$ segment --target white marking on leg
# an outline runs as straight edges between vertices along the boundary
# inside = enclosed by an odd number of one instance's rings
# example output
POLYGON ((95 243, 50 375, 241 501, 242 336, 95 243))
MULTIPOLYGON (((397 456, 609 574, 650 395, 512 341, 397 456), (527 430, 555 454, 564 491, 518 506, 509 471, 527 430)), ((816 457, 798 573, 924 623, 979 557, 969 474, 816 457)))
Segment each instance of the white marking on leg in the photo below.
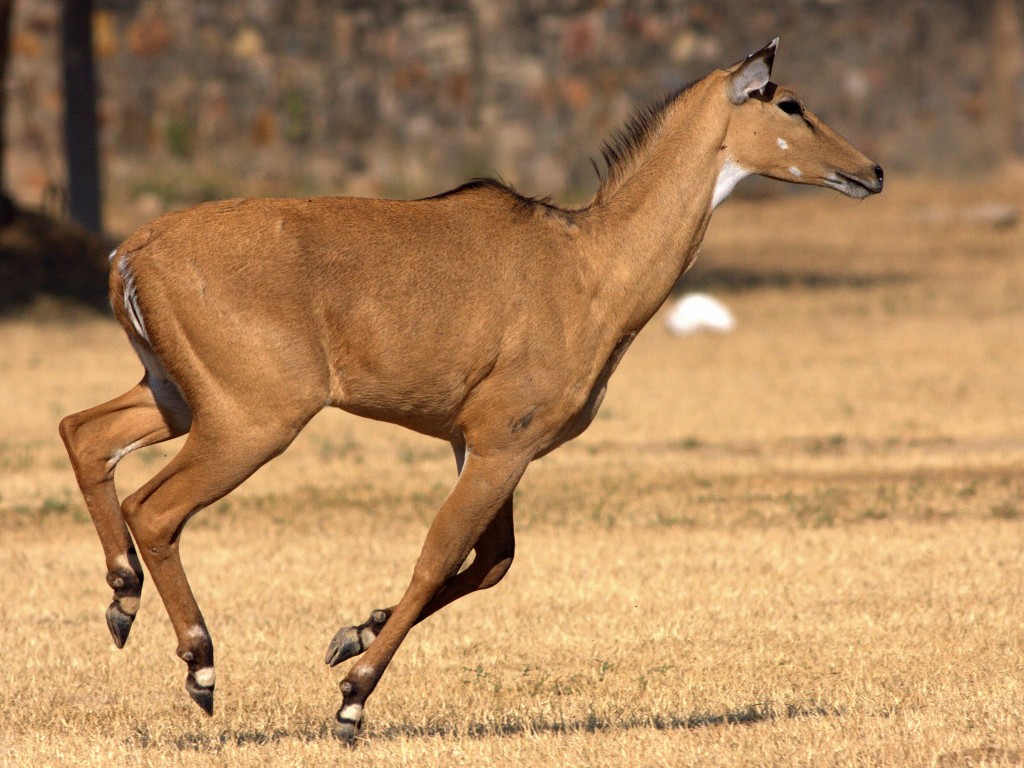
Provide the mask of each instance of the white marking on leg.
POLYGON ((216 677, 214 667, 205 667, 197 670, 193 673, 193 678, 198 685, 207 688, 214 688, 216 677))
POLYGON ((718 207, 731 193, 739 181, 748 176, 750 172, 738 165, 729 158, 726 158, 719 172, 714 189, 712 203, 712 210, 718 207))
POLYGON ((194 625, 189 627, 186 633, 190 638, 201 641, 209 642, 210 639, 207 631, 202 625, 194 625))
POLYGON ((787 142, 782 138, 780 136, 777 140, 777 144, 781 150, 788 150, 789 146, 787 142))
POLYGON ((133 616, 137 614, 140 604, 140 598, 136 597, 123 597, 118 601, 121 610, 125 613, 133 616))
POLYGON ((798 167, 794 166, 789 166, 788 170, 791 175, 798 178, 802 176, 802 172, 798 167))
POLYGON ((339 714, 339 719, 355 722, 361 721, 363 706, 358 704, 350 704, 350 705, 343 707, 339 714))
POLYGON ((129 453, 137 449, 143 445, 143 440, 140 439, 122 448, 116 450, 107 462, 105 466, 107 473, 111 473, 122 458, 129 453))
POLYGON ((119 554, 114 559, 114 567, 120 569, 131 571, 133 570, 126 554, 119 554))
POLYGON ((359 633, 359 639, 365 651, 376 639, 376 634, 368 628, 364 628, 359 633))
POLYGON ((123 254, 118 261, 118 269, 124 281, 123 297, 126 311, 135 330, 146 343, 150 343, 139 303, 135 279, 127 259, 127 254, 123 254))
POLYGON ((170 412, 176 418, 177 426, 187 430, 191 422, 192 414, 177 384, 170 376, 153 349, 145 324, 138 296, 135 280, 126 254, 122 254, 117 263, 117 267, 124 281, 124 303, 126 312, 138 338, 133 337, 129 333, 129 340, 148 374, 148 384, 156 400, 163 409, 170 412))

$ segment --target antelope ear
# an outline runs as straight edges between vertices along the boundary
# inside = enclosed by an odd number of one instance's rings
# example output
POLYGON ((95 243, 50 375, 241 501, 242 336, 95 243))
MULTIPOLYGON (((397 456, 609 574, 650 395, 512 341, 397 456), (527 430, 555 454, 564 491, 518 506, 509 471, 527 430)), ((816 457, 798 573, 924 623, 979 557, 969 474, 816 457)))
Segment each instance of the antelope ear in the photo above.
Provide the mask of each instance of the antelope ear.
POLYGON ((729 88, 729 97, 732 103, 738 105, 743 103, 755 92, 759 91, 767 85, 770 79, 773 62, 779 39, 775 38, 770 43, 760 50, 750 55, 733 69, 730 77, 729 88))

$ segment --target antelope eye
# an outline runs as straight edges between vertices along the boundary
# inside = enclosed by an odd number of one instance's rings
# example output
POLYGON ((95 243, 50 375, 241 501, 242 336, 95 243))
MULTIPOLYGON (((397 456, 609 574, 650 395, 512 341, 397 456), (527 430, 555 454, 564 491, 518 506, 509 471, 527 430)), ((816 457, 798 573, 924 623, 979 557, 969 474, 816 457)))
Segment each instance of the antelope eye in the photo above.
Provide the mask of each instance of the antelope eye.
POLYGON ((792 100, 787 100, 785 101, 779 102, 777 106, 784 112, 791 115, 796 115, 798 116, 803 114, 803 109, 799 102, 792 100))

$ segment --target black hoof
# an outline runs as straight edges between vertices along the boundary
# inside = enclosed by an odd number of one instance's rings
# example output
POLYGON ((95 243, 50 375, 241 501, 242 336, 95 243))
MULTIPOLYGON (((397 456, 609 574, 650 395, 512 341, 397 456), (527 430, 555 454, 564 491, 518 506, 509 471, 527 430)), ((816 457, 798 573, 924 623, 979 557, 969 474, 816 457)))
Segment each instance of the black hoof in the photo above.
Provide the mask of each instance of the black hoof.
POLYGON ((190 673, 186 679, 185 687, 193 701, 209 716, 213 716, 214 698, 214 689, 211 687, 202 686, 197 683, 190 673))
POLYGON ((325 663, 332 667, 361 653, 365 648, 358 628, 350 626, 340 629, 332 640, 325 656, 325 663))
POLYGON ((109 630, 118 649, 123 648, 127 640, 135 616, 125 613, 116 600, 111 603, 106 612, 106 620, 109 630))
POLYGON ((370 618, 362 625, 344 627, 338 631, 330 643, 325 659, 325 663, 332 667, 365 651, 373 643, 389 617, 390 611, 378 609, 371 613, 370 618))
POLYGON ((362 719, 354 720, 346 718, 342 718, 340 712, 336 716, 334 724, 333 732, 336 738, 351 747, 355 745, 357 738, 360 734, 362 729, 362 719))

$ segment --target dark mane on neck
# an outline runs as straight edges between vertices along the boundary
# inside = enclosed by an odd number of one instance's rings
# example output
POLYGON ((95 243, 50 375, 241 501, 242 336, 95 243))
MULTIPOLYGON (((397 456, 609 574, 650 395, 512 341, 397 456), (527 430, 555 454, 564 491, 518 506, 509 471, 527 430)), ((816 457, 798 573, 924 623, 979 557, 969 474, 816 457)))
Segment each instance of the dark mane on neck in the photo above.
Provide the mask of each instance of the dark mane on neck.
POLYGON ((570 209, 563 208, 552 202, 551 196, 536 197, 525 195, 519 192, 501 178, 477 177, 455 188, 442 193, 421 199, 426 200, 440 200, 475 190, 490 190, 498 192, 508 197, 517 209, 523 212, 534 212, 538 211, 570 217, 575 212, 570 209))
MULTIPOLYGON (((601 150, 604 167, 600 168, 596 161, 591 160, 599 179, 599 186, 593 202, 602 202, 615 192, 641 163, 653 137, 664 122, 665 115, 670 106, 684 96, 697 81, 694 81, 654 102, 635 111, 623 127, 612 133, 601 150)), ((501 178, 478 177, 450 190, 420 200, 440 200, 477 190, 493 190, 508 196, 519 211, 526 213, 541 212, 570 220, 587 207, 564 207, 553 203, 551 196, 535 197, 522 194, 501 178)))
POLYGON ((596 161, 591 161, 599 178, 599 187, 595 197, 595 202, 603 200, 615 191, 639 164, 652 137, 663 123, 667 109, 688 91, 694 83, 690 83, 651 104, 640 108, 632 114, 624 127, 613 132, 601 150, 604 167, 600 168, 596 161))

